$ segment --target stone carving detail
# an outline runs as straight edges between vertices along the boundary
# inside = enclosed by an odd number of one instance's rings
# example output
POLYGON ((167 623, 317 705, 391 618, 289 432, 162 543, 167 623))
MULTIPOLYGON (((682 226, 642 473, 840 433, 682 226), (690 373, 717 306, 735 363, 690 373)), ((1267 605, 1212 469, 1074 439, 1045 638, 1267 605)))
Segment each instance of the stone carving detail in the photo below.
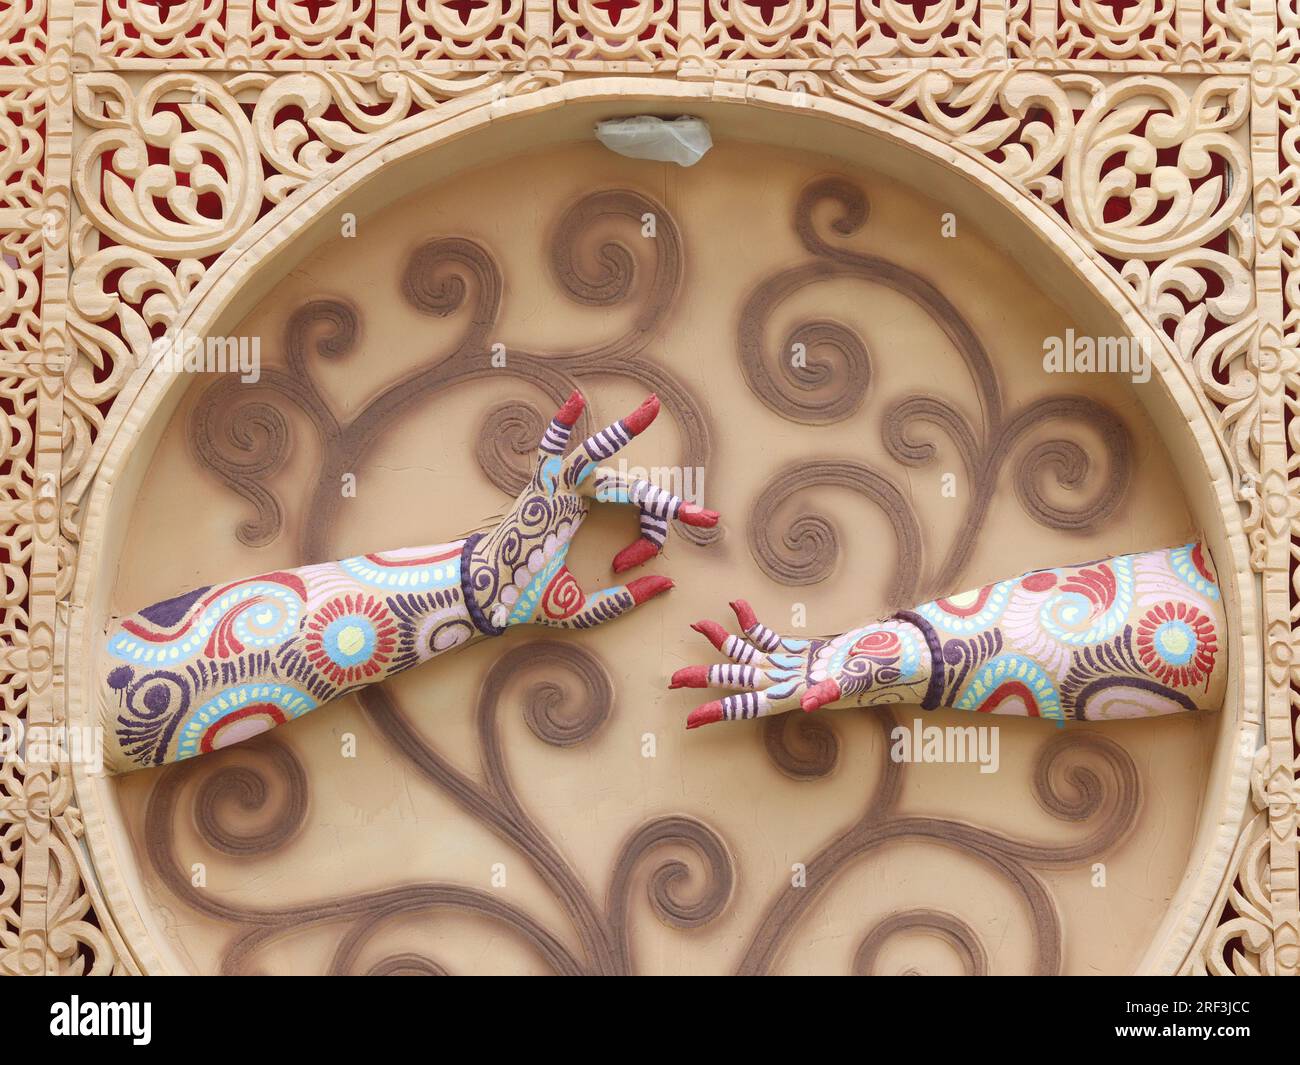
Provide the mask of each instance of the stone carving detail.
POLYGON ((38 347, 40 333, 39 305, 40 301, 40 279, 43 256, 43 243, 39 231, 18 231, 0 235, 0 353, 10 357, 17 357, 38 347))
POLYGON ((855 41, 863 55, 901 55, 914 58, 927 57, 962 58, 980 55, 986 32, 981 25, 978 0, 941 0, 920 6, 893 0, 858 0, 860 30, 855 41))
POLYGON ((375 41, 376 4, 371 0, 253 0, 249 54, 254 59, 366 59, 372 55, 375 41))
POLYGON ((1062 0, 1057 35, 1059 53, 1074 58, 1171 60, 1177 57, 1181 42, 1174 14, 1175 0, 1140 0, 1136 3, 1123 5, 1101 3, 1096 0, 1062 0))
POLYGON ((712 59, 739 60, 743 59, 810 58, 829 55, 827 12, 830 0, 791 0, 787 3, 751 3, 744 0, 707 0, 704 14, 705 36, 705 54, 712 59))
MULTIPOLYGON (((112 0, 87 7, 72 0, 16 0, 0 10, 0 381, 6 444, 0 517, 8 552, 0 643, 4 721, 62 721, 67 601, 79 552, 79 506, 106 448, 144 383, 147 344, 182 316, 202 280, 271 211, 292 206, 325 168, 365 157, 404 123, 480 98, 503 103, 577 77, 648 75, 811 108, 834 104, 902 126, 1004 178, 1019 211, 1054 211, 1060 240, 1128 282, 1135 309, 1168 336, 1231 464, 1263 595, 1265 754, 1257 768, 1256 815, 1247 822, 1218 912, 1208 924, 1187 971, 1295 973, 1300 967, 1300 903, 1296 895, 1297 741, 1300 586, 1296 458, 1300 448, 1297 102, 1300 18, 1295 1, 1204 0, 1200 4, 941 0, 922 9, 885 0, 802 0, 782 5, 723 0, 636 0, 616 5, 559 0, 551 7, 496 0, 475 7, 427 0, 290 3, 285 0, 112 0), (196 151, 168 151, 175 132, 196 151), (897 55, 909 64, 889 69, 876 60, 897 55)), ((84 872, 67 766, 9 762, 0 767, 0 972, 133 971, 136 965, 84 872)), ((967 930, 942 915, 914 914, 908 919, 950 938, 974 972, 984 963, 967 930)), ((829 747, 815 725, 799 725, 801 746, 783 765, 797 775, 824 764, 829 747)), ((865 938, 857 965, 869 969, 888 927, 865 938)), ((391 958, 383 971, 435 971, 426 959, 391 958)))
POLYGON ((1223 922, 1206 930, 1183 970, 1183 975, 1277 975, 1278 961, 1272 936, 1271 901, 1267 883, 1269 850, 1267 801, 1265 776, 1268 766, 1267 749, 1261 749, 1257 754, 1251 777, 1249 818, 1236 843, 1228 876, 1221 889, 1215 907, 1226 915, 1223 922))
POLYGON ((99 47, 103 55, 125 59, 143 58, 156 59, 168 58, 209 59, 221 56, 226 37, 224 0, 175 0, 171 3, 142 0, 105 0, 99 47))
POLYGON ((43 203, 42 161, 44 148, 42 130, 46 119, 46 94, 18 88, 0 92, 0 208, 15 211, 33 211, 43 203))
POLYGON ((402 57, 423 60, 449 59, 506 61, 523 59, 525 55, 524 0, 487 0, 479 4, 449 3, 444 0, 403 0, 398 43, 402 57))
POLYGON ((657 63, 675 55, 680 36, 675 24, 676 0, 625 0, 619 3, 596 3, 591 0, 556 0, 557 29, 550 42, 556 54, 567 59, 581 60, 595 58, 609 60, 636 59, 657 63))

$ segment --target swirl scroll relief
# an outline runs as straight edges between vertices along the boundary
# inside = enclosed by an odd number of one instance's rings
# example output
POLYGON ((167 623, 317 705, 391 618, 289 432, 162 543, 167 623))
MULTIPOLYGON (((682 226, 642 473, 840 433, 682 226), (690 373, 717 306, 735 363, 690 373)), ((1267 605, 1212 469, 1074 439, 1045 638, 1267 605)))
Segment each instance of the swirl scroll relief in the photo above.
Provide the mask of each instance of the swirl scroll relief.
MULTIPOLYGON (((376 958, 386 926, 452 910, 497 927, 551 972, 615 974, 638 971, 632 928, 642 911, 685 936, 726 915, 739 885, 739 866, 724 833, 691 813, 663 813, 631 829, 614 856, 602 898, 529 810, 511 772, 498 718, 503 702, 519 705, 532 741, 563 749, 590 743, 620 709, 617 687, 602 660, 579 644, 538 639, 509 649, 483 675, 473 713, 479 772, 470 775, 430 742, 391 686, 370 686, 354 696, 369 723, 413 773, 522 855, 564 916, 559 928, 496 894, 435 879, 275 908, 244 905, 192 886, 185 870, 192 859, 175 828, 188 810, 201 846, 238 862, 275 855, 299 837, 311 814, 308 770, 282 741, 269 736, 212 757, 163 768, 149 800, 144 833, 146 855, 163 883, 181 902, 233 930, 219 966, 228 973, 256 972, 283 938, 312 928, 336 935, 328 972, 442 976, 454 967, 410 949, 376 958)), ((289 507, 269 481, 287 459, 304 416, 320 444, 319 477, 299 505, 298 562, 328 559, 339 512, 338 476, 359 466, 369 446, 426 399, 503 372, 556 402, 587 376, 620 376, 656 390, 680 428, 687 465, 702 465, 711 451, 707 408, 685 383, 648 353, 681 288, 687 246, 672 214, 640 192, 614 188, 588 194, 564 212, 551 232, 549 268, 564 296, 582 306, 610 307, 638 299, 629 327, 611 338, 548 353, 509 344, 508 371, 489 364, 507 294, 501 270, 485 246, 461 237, 433 237, 406 263, 401 295, 422 314, 464 322, 459 338, 346 415, 336 410, 314 374, 320 362, 360 358, 361 312, 342 299, 312 299, 292 313, 284 334, 284 367, 265 367, 255 387, 221 380, 205 388, 186 426, 195 460, 249 504, 233 535, 248 547, 268 545, 284 535, 289 507), (659 229, 651 263, 635 245, 610 234, 653 210, 659 229)), ((1127 484, 1129 443, 1122 422, 1091 400, 1062 395, 1006 412, 992 361, 971 329, 937 289, 896 265, 842 248, 813 229, 812 209, 828 199, 840 208, 831 232, 848 237, 867 220, 867 198, 845 181, 812 185, 796 206, 800 237, 815 260, 761 285, 742 312, 739 340, 744 377, 760 400, 795 422, 824 425, 860 410, 871 390, 873 353, 850 328, 821 317, 797 327, 790 336, 813 356, 797 374, 775 375, 762 361, 762 316, 793 291, 827 278, 850 277, 893 287, 926 306, 962 354, 978 385, 985 424, 977 427, 937 396, 908 396, 886 413, 885 440, 888 453, 904 467, 930 462, 936 446, 919 428, 938 429, 955 444, 973 481, 992 489, 999 469, 1018 455, 1015 483, 1021 502, 1042 524, 1061 529, 1093 527, 1114 512, 1127 484), (1085 419, 1105 439, 1109 485, 1100 496, 1070 510, 1049 503, 1041 488, 1047 473, 1068 487, 1084 483, 1088 459, 1073 441, 1028 442, 1030 429, 1056 419, 1085 419)), ((854 825, 828 840, 808 865, 808 890, 748 885, 770 895, 759 924, 747 933, 737 972, 773 972, 800 923, 845 871, 900 841, 936 846, 987 867, 1014 889, 1032 935, 1035 973, 1061 971, 1062 923, 1041 872, 1086 862, 1114 847, 1133 828, 1140 805, 1138 775, 1130 757, 1108 738, 1072 733, 1047 741, 1038 757, 1032 788, 1041 807, 1065 826, 1091 826, 1071 843, 1024 841, 955 819, 906 815, 898 809, 905 767, 886 759, 864 773, 872 791, 854 825)), ((821 463, 811 483, 806 468, 779 471, 750 518, 749 542, 760 567, 789 584, 824 578, 838 550, 834 526, 810 513, 780 531, 775 512, 810 483, 847 488, 872 500, 890 520, 901 554, 891 598, 907 601, 927 584, 959 576, 986 515, 987 502, 972 504, 957 542, 931 573, 925 567, 926 534, 895 479, 849 457, 821 463)), ((941 938, 967 974, 987 973, 990 950, 960 916, 929 910, 901 909, 862 935, 853 971, 877 972, 892 940, 918 933, 941 938)), ((492 408, 472 452, 484 476, 503 492, 513 493, 545 416, 521 398, 492 408)), ((775 770, 810 787, 833 771, 841 758, 838 729, 823 719, 791 714, 768 722, 763 741, 775 770)), ((876 709, 872 725, 886 738, 894 716, 876 709)))
POLYGON ((1012 461, 1015 492, 1026 511, 1040 524, 1057 530, 1088 531, 1099 527, 1117 510, 1131 479, 1131 441, 1123 422, 1105 405, 1083 395, 1049 395, 1009 411, 989 352, 956 307, 929 280, 887 259, 851 249, 839 242, 858 233, 870 217, 866 193, 846 179, 828 176, 806 186, 795 206, 795 230, 810 259, 758 284, 741 309, 738 343, 741 370, 751 390, 765 405, 791 421, 814 425, 840 422, 856 412, 867 397, 871 376, 867 345, 850 326, 819 319, 795 327, 782 351, 805 343, 806 360, 776 359, 772 367, 764 350, 765 326, 775 309, 800 290, 828 281, 851 279, 892 289, 922 307, 966 364, 984 422, 976 426, 952 400, 930 393, 903 396, 884 412, 882 435, 887 453, 903 467, 919 468, 933 461, 939 448, 924 430, 942 433, 956 450, 970 485, 965 513, 955 529, 946 555, 927 573, 920 521, 898 478, 856 462, 826 455, 779 470, 758 494, 748 524, 750 552, 768 577, 787 585, 814 584, 827 578, 838 561, 838 537, 830 519, 803 510, 784 523, 779 519, 793 497, 813 487, 846 487, 878 505, 892 527, 896 546, 895 579, 886 593, 887 605, 899 609, 928 594, 941 594, 955 586, 976 544, 1003 468, 1012 461), (1058 488, 1075 492, 1087 486, 1094 464, 1083 444, 1067 437, 1030 441, 1038 429, 1057 422, 1075 424, 1100 436, 1105 472, 1092 496, 1070 506, 1051 500, 1043 485, 1053 474, 1058 488), (826 204, 835 210, 828 237, 820 233, 813 216, 826 204))

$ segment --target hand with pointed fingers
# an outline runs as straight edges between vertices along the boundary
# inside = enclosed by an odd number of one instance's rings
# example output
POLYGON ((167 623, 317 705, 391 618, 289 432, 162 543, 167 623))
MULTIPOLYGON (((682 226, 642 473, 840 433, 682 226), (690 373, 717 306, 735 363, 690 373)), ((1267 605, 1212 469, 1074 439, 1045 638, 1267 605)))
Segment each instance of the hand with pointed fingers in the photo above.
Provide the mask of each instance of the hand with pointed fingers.
POLYGON ((615 470, 601 465, 647 428, 659 412, 659 400, 652 394, 634 412, 596 432, 566 454, 570 435, 585 405, 582 395, 575 391, 552 419, 539 446, 533 475, 507 516, 493 532, 471 537, 466 546, 468 607, 477 627, 485 634, 496 635, 513 625, 530 623, 571 628, 586 628, 612 619, 674 586, 665 576, 642 576, 623 585, 586 593, 565 564, 569 546, 594 502, 605 501, 634 505, 639 509, 641 536, 614 557, 613 568, 618 574, 648 561, 663 548, 671 520, 698 527, 711 527, 717 524, 718 513, 687 502, 646 481, 626 479, 615 470))
POLYGON ((745 600, 732 602, 744 638, 732 635, 714 621, 701 621, 695 625, 731 663, 688 667, 675 672, 669 687, 723 687, 737 693, 698 706, 688 717, 688 729, 719 721, 747 719, 801 709, 902 704, 1044 718, 1056 722, 1143 717, 1219 707, 1225 691, 1227 662, 1221 647, 1226 621, 1211 562, 1203 545, 1193 542, 1178 547, 1035 571, 920 605, 833 637, 812 639, 783 638, 759 622, 745 600))
POLYGON ((781 636, 760 622, 745 599, 730 603, 744 637, 732 635, 719 623, 706 619, 691 626, 707 638, 731 662, 709 666, 688 666, 673 673, 670 689, 718 687, 738 692, 696 707, 687 720, 688 729, 724 720, 741 720, 783 713, 798 708, 811 712, 822 707, 852 705, 844 693, 853 686, 832 654, 825 653, 844 637, 829 639, 805 639, 781 636))
POLYGON ((99 719, 105 732, 105 766, 114 773, 191 758, 239 742, 450 651, 527 622, 582 629, 614 618, 673 586, 666 576, 644 576, 588 595, 564 564, 569 546, 596 498, 636 504, 641 514, 641 538, 615 558, 616 570, 649 560, 662 546, 670 519, 704 527, 716 524, 717 514, 598 466, 650 425, 660 407, 654 395, 627 417, 603 429, 566 454, 571 431, 583 409, 583 398, 575 391, 552 420, 541 441, 532 478, 503 521, 491 532, 440 544, 375 551, 348 558, 220 581, 177 595, 116 620, 106 631, 95 689, 99 719))

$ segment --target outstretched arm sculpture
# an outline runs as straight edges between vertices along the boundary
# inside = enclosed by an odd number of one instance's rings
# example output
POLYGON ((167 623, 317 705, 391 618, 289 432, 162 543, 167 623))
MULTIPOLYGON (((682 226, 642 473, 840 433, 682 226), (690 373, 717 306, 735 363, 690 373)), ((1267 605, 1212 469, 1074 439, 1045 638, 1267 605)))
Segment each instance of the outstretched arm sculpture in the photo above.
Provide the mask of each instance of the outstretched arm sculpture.
POLYGON ((1200 543, 1038 571, 956 596, 936 600, 832 637, 808 640, 780 636, 759 622, 744 599, 731 604, 746 638, 731 635, 715 621, 701 621, 695 625, 733 664, 687 667, 674 673, 669 687, 721 687, 741 692, 699 706, 689 715, 687 727, 802 710, 898 703, 1040 717, 1058 722, 1154 716, 1197 709, 1218 709, 1224 697, 1227 669, 1223 604, 1207 552, 1200 543))
POLYGON ((653 422, 660 404, 652 395, 634 413, 591 436, 565 456, 570 434, 585 404, 575 391, 553 418, 539 446, 533 476, 503 521, 492 531, 444 544, 371 554, 257 576, 191 591, 124 618, 108 633, 106 663, 99 686, 107 768, 117 772, 179 760, 234 743, 302 715, 365 684, 377 682, 453 648, 529 623, 581 629, 608 621, 672 587, 666 576, 643 576, 621 586, 585 594, 565 564, 567 552, 594 499, 634 504, 640 509, 641 537, 614 558, 616 573, 648 561, 662 548, 670 519, 705 528, 716 524, 718 514, 681 500, 644 481, 624 481, 614 470, 599 466, 653 422))

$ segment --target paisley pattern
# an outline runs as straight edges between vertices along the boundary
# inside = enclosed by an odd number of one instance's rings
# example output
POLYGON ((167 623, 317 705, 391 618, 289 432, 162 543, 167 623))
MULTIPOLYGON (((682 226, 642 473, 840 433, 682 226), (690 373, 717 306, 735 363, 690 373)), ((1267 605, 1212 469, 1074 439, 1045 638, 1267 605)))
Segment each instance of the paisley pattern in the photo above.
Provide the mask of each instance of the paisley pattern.
POLYGON ((1007 604, 1013 582, 1004 581, 978 589, 936 600, 918 607, 918 612, 939 629, 956 634, 971 633, 985 628, 1000 617, 1007 604))
POLYGON ((306 595, 302 582, 291 574, 276 573, 228 585, 206 595, 207 588, 154 606, 122 622, 121 630, 108 641, 109 655, 131 662, 148 663, 176 662, 192 656, 200 647, 207 657, 226 659, 240 654, 247 645, 270 646, 295 631, 306 595))
POLYGON ((698 706, 688 719, 688 727, 803 709, 904 703, 989 713, 1039 717, 1063 725, 1067 719, 1100 720, 1219 708, 1226 688, 1227 662, 1220 650, 1227 625, 1208 554, 1200 543, 1041 570, 933 601, 834 637, 808 641, 779 636, 760 623, 743 599, 733 604, 746 639, 730 636, 715 622, 700 622, 696 627, 746 672, 734 675, 728 667, 688 667, 674 674, 672 686, 702 687, 717 684, 748 690, 698 706))
MULTIPOLYGON (((1056 675, 1067 667, 1075 649, 1107 640, 1117 634, 1132 610, 1136 591, 1133 559, 1125 555, 1110 560, 1069 568, 1038 571, 1010 583, 1017 586, 1003 618, 1003 628, 1009 640, 1056 675)), ((1168 574, 1168 566, 1162 562, 1155 574, 1168 574)))
POLYGON ((1133 602, 1133 568, 1131 558, 1119 557, 1109 561, 1084 567, 1062 574, 1058 593, 1050 595, 1039 611, 1040 623, 1045 631, 1060 642, 1077 646, 1097 643, 1116 634, 1131 610, 1133 602))

